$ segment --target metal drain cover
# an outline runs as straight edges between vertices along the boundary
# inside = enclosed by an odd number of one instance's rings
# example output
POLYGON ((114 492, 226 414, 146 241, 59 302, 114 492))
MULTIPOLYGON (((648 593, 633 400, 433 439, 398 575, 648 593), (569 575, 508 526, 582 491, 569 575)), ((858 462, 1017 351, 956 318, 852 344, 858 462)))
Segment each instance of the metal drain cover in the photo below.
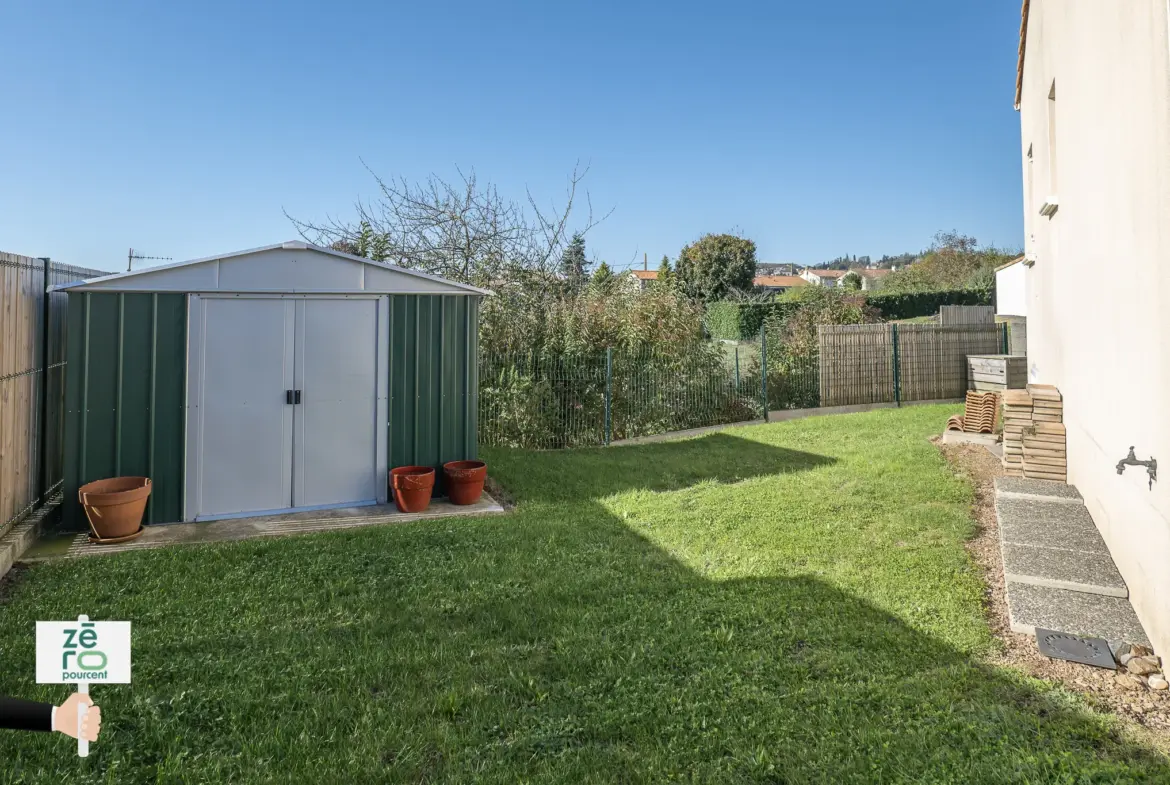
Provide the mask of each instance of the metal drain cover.
POLYGON ((1098 667, 1116 670, 1117 666, 1107 641, 1099 638, 1086 638, 1040 628, 1036 628, 1036 638, 1040 652, 1049 658, 1061 659, 1098 667))

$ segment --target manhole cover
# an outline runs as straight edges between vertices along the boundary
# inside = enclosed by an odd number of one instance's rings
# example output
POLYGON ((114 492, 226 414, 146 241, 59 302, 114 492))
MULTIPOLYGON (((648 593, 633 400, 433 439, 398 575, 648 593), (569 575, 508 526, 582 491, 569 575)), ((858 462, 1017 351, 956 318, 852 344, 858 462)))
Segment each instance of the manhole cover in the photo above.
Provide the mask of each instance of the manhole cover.
POLYGON ((1099 638, 1086 638, 1059 632, 1037 628, 1036 635, 1039 651, 1046 656, 1080 663, 1098 667, 1116 670, 1117 666, 1107 641, 1099 638))

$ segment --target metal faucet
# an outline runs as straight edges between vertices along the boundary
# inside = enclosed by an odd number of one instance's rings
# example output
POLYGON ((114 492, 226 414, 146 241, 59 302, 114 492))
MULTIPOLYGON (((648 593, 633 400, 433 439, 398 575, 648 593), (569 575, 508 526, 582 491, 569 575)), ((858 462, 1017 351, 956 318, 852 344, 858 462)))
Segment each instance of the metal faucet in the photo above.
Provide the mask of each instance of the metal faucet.
POLYGON ((1146 466, 1149 477, 1149 487, 1152 491, 1152 483, 1157 480, 1157 461, 1152 456, 1149 460, 1143 461, 1137 459, 1134 451, 1134 447, 1131 446, 1127 457, 1118 462, 1117 467, 1118 476, 1122 474, 1127 466, 1146 466))

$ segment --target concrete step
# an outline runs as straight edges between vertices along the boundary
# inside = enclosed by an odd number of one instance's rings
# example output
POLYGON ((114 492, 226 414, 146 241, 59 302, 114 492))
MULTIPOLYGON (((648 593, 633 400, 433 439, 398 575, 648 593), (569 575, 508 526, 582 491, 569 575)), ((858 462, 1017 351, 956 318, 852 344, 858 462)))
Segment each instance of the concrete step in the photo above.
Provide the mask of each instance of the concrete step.
POLYGON ((1006 585, 1011 628, 1013 632, 1034 635, 1037 627, 1083 636, 1105 638, 1113 645, 1120 643, 1140 643, 1149 646, 1149 640, 1129 601, 1123 598, 1008 581, 1006 585))
POLYGON ((1128 589, 1109 554, 1088 553, 1064 549, 1002 542, 1002 553, 1006 580, 1015 582, 1122 598, 1128 598, 1128 589))
POLYGON ((1010 498, 998 497, 995 506, 1000 529, 1001 541, 1005 543, 1055 548, 1078 552, 1108 555, 1108 550, 1086 508, 1082 505, 1075 505, 1057 501, 1010 498))
POLYGON ((1001 492, 997 495, 996 508, 1006 581, 1123 598, 1128 597, 1128 590, 1086 508, 1080 504, 1069 504, 1065 500, 1031 495, 1016 495, 1001 492))
POLYGON ((1027 479, 1020 477, 1005 477, 998 477, 995 482, 997 499, 1002 498, 1017 498, 1063 502, 1080 505, 1084 503, 1078 490, 1073 486, 1059 482, 1047 480, 1027 479))

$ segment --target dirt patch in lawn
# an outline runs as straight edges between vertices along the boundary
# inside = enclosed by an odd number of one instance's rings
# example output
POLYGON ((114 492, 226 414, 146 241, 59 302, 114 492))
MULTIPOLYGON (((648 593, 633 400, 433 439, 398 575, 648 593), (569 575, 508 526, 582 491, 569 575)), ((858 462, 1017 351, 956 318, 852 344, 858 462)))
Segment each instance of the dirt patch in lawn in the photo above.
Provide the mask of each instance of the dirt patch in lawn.
POLYGON ((6 604, 10 601, 16 587, 22 579, 23 575, 28 568, 26 565, 19 563, 14 563, 6 574, 0 577, 0 605, 6 604))
POLYGON ((1152 691, 1143 687, 1139 690, 1125 689, 1116 682, 1112 671, 1049 658, 1039 654, 1034 637, 1013 633, 1010 629, 1005 593, 1002 561, 994 504, 994 478, 1002 474, 1000 461, 982 446, 966 445, 945 445, 935 442, 954 469, 970 478, 976 488, 973 513, 978 530, 966 547, 982 570, 986 586, 984 605, 990 627, 1001 643, 999 650, 988 657, 991 664, 1016 668, 1032 676, 1054 682, 1083 695, 1098 709, 1110 712, 1129 721, 1134 729, 1164 752, 1170 752, 1170 693, 1152 691))

